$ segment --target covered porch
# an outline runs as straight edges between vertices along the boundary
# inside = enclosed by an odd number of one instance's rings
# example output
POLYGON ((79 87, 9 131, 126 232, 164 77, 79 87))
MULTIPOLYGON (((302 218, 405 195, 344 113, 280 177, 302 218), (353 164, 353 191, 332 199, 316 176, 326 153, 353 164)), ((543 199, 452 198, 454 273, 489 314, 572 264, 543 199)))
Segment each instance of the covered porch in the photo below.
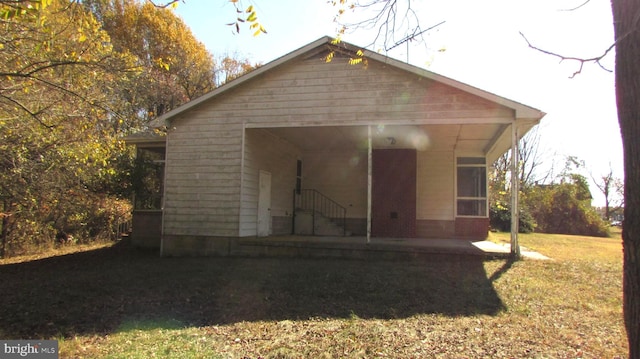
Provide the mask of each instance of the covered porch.
MULTIPOLYGON (((265 172, 273 176, 266 191, 270 197, 264 216, 260 218, 261 189, 256 192, 258 231, 240 237, 272 237, 287 234, 319 235, 309 230, 300 231, 297 196, 291 208, 292 187, 298 196, 306 190, 318 192, 344 207, 346 217, 340 220, 345 226, 335 231, 326 231, 325 236, 338 235, 364 237, 364 242, 371 244, 375 238, 404 238, 413 241, 446 238, 485 239, 488 232, 488 198, 487 175, 491 163, 507 149, 515 149, 511 146, 538 121, 532 120, 517 120, 507 117, 465 119, 427 119, 405 123, 358 125, 346 123, 340 126, 333 125, 290 123, 264 125, 244 124, 244 182, 250 186, 265 172)), ((252 200, 246 200, 248 214, 256 210, 251 207, 252 200)))

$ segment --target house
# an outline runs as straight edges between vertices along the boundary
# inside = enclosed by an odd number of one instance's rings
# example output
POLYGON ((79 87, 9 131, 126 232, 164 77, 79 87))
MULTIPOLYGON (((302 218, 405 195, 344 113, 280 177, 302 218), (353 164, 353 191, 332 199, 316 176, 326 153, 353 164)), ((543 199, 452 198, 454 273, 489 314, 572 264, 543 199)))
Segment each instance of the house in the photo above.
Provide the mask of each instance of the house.
POLYGON ((266 237, 292 234, 402 238, 485 238, 489 230, 487 180, 488 166, 545 116, 542 111, 367 50, 361 58, 355 46, 324 37, 259 68, 159 117, 154 124, 167 128, 166 137, 141 137, 128 139, 164 171, 164 177, 156 187, 155 197, 137 201, 133 227, 133 242, 145 246, 160 246, 161 255, 219 254, 230 240, 246 237, 266 237))

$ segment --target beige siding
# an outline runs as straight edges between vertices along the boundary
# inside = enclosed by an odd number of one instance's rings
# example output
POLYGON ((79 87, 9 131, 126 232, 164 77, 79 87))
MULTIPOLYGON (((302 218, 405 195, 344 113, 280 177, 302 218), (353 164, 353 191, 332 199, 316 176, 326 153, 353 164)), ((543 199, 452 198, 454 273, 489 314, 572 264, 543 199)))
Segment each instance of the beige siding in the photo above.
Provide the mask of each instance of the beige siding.
POLYGON ((293 146, 262 129, 247 129, 245 135, 245 156, 243 180, 242 207, 240 221, 240 236, 254 236, 257 232, 258 179, 260 170, 270 172, 272 176, 271 205, 271 216, 276 217, 292 217, 292 211, 293 191, 295 187, 296 171, 296 162, 298 158, 298 152, 293 146))
POLYGON ((347 218, 367 218, 367 153, 355 151, 328 151, 326 152, 303 153, 303 188, 318 190, 347 209, 347 218))
POLYGON ((417 161, 417 205, 416 210, 418 220, 454 220, 454 156, 453 152, 418 152, 417 161))
POLYGON ((331 121, 357 123, 405 121, 431 119, 513 117, 513 111, 488 101, 442 84, 413 75, 372 61, 368 68, 353 66, 337 60, 327 64, 318 56, 273 70, 261 77, 259 81, 252 80, 251 91, 239 91, 233 97, 233 101, 238 103, 238 108, 233 109, 235 115, 246 116, 248 123, 281 123, 289 121, 326 125, 331 121))
POLYGON ((202 111, 191 111, 190 116, 180 121, 179 125, 171 129, 168 135, 166 167, 164 225, 163 235, 185 235, 237 236, 239 208, 242 125, 220 125, 213 122, 206 126, 201 125, 207 122, 207 113, 202 111))

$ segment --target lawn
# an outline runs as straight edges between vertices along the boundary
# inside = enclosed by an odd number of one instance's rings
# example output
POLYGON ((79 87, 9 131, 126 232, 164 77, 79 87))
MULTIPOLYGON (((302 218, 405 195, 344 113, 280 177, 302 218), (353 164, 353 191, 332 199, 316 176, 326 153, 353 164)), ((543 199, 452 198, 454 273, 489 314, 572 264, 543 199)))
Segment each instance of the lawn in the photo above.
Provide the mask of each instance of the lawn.
MULTIPOLYGON (((521 236, 521 244, 555 259, 548 261, 525 260, 513 263, 505 260, 483 260, 473 257, 441 257, 409 261, 378 261, 319 259, 229 258, 160 258, 154 253, 135 250, 122 244, 46 258, 0 261, 0 339, 58 339, 61 357, 78 358, 337 358, 413 357, 418 358, 616 358, 625 356, 626 346, 621 309, 621 243, 618 232, 613 239, 535 234, 521 236)), ((508 234, 491 234, 491 241, 508 241, 508 234)))

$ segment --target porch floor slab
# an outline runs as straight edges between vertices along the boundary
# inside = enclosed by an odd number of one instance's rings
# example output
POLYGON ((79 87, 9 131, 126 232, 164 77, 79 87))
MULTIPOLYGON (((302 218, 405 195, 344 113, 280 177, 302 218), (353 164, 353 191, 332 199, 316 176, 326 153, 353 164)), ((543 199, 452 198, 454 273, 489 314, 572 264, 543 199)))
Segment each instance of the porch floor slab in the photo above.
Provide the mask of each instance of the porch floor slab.
MULTIPOLYGON (((433 255, 462 255, 481 256, 487 258, 507 258, 510 254, 510 246, 504 246, 488 241, 476 241, 461 239, 402 238, 372 238, 368 244, 365 237, 336 237, 302 236, 289 235, 291 236, 252 237, 239 239, 230 251, 230 255, 267 256, 331 257, 350 258, 409 258, 433 255)), ((523 255, 530 252, 522 251, 523 255)))

